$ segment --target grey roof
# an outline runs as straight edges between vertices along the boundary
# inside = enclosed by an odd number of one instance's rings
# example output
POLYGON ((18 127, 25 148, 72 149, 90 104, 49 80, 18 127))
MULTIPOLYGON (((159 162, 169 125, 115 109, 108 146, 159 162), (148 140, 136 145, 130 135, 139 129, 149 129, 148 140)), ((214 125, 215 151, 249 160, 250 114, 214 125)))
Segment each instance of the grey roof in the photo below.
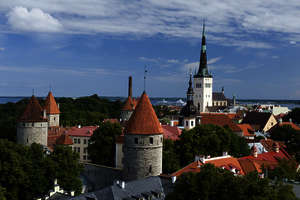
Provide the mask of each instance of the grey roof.
POLYGON ((152 200, 163 200, 165 197, 164 192, 161 181, 159 177, 149 177, 147 178, 133 181, 125 183, 125 188, 123 189, 118 185, 116 184, 94 192, 83 194, 79 196, 71 198, 68 199, 71 200, 123 200, 127 200, 134 199, 136 200, 140 197, 145 197, 150 195, 152 196, 152 200))
POLYGON ((223 92, 214 92, 213 91, 212 96, 213 101, 227 101, 227 100, 223 92))
POLYGON ((71 196, 63 194, 58 192, 57 192, 54 194, 49 198, 47 199, 50 200, 62 200, 67 199, 71 196))

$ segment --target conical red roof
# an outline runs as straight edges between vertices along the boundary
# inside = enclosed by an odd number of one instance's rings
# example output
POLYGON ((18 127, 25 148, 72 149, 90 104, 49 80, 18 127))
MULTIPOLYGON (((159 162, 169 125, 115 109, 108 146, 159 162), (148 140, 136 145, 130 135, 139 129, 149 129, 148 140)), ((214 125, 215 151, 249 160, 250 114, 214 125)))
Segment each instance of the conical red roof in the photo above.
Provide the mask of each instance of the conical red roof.
POLYGON ((151 134, 149 135, 156 134, 162 134, 163 130, 157 117, 150 101, 146 93, 144 92, 141 97, 138 104, 135 109, 127 124, 126 130, 126 134, 151 134))
POLYGON ((131 97, 129 95, 122 109, 122 111, 130 111, 134 110, 135 106, 131 97))
POLYGON ((68 136, 70 135, 64 134, 62 135, 56 140, 56 144, 63 145, 72 145, 73 143, 72 139, 68 136))
POLYGON ((54 97, 51 91, 48 94, 47 98, 46 99, 45 105, 46 113, 49 114, 59 114, 60 112, 54 97))
POLYGON ((48 120, 43 117, 43 110, 38 101, 34 95, 33 94, 23 114, 20 118, 19 121, 22 122, 41 122, 46 121, 48 120))

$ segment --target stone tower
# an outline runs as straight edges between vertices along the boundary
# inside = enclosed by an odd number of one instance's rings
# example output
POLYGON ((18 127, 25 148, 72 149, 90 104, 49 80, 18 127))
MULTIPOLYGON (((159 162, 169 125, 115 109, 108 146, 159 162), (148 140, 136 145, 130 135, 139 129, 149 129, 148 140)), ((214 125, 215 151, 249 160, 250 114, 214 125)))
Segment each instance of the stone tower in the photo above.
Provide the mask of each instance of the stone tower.
POLYGON ((51 91, 48 94, 48 95, 45 102, 45 106, 44 108, 46 111, 47 118, 48 122, 48 126, 51 127, 59 127, 60 112, 59 108, 51 91))
POLYGON ((163 138, 163 131, 161 126, 155 113, 151 103, 146 93, 144 91, 136 108, 127 124, 125 131, 124 142, 123 174, 124 180, 133 180, 143 178, 149 176, 156 176, 162 174, 162 160, 163 138))
POLYGON ((17 143, 20 144, 26 145, 30 145, 33 143, 37 143, 42 145, 47 146, 48 128, 48 124, 46 116, 46 112, 47 111, 43 110, 35 96, 32 96, 22 116, 19 118, 17 126, 17 143))
POLYGON ((122 109, 121 110, 121 121, 124 122, 129 120, 134 110, 135 106, 134 100, 132 98, 132 78, 133 77, 129 76, 128 94, 128 97, 122 109))
POLYGON ((208 72, 207 64, 206 45, 205 28, 205 24, 203 24, 202 43, 200 57, 200 61, 199 68, 197 74, 194 75, 194 94, 195 92, 194 99, 194 105, 198 108, 200 112, 206 112, 206 108, 212 106, 212 91, 213 79, 212 75, 208 72))

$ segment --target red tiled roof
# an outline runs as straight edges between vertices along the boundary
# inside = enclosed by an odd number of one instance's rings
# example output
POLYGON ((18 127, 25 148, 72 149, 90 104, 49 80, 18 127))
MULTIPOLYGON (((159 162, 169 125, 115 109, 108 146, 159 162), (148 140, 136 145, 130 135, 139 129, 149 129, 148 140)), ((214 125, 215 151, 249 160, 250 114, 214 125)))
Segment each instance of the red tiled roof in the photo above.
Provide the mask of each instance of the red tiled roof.
POLYGON ((66 128, 64 132, 68 134, 69 136, 82 137, 91 137, 96 129, 99 127, 97 126, 84 126, 80 128, 76 127, 72 127, 67 129, 66 128))
POLYGON ((47 119, 43 117, 43 110, 39 103, 37 99, 33 94, 24 112, 20 118, 19 119, 20 122, 46 122, 47 120, 47 119))
POLYGON ((180 135, 181 135, 181 131, 182 133, 181 129, 177 128, 179 127, 167 125, 162 125, 163 133, 164 140, 165 139, 178 140, 180 135))
POLYGON ((61 135, 56 141, 56 144, 63 145, 71 145, 73 144, 73 140, 67 135, 69 134, 65 134, 61 135))
POLYGON ((238 127, 239 125, 239 127, 242 131, 243 132, 243 136, 254 136, 253 131, 254 133, 254 129, 248 124, 237 124, 238 127))
POLYGON ((201 113, 200 116, 201 116, 201 120, 200 123, 203 124, 212 124, 217 125, 223 127, 227 125, 228 127, 232 129, 233 132, 242 132, 242 129, 238 126, 233 121, 230 117, 227 116, 227 114, 221 113, 201 113))
POLYGON ((277 126, 282 126, 286 125, 290 126, 294 129, 296 130, 300 130, 300 127, 295 124, 292 122, 282 122, 277 124, 279 125, 277 126))
MULTIPOLYGON (((261 139, 260 142, 263 146, 268 152, 273 151, 274 151, 274 147, 273 149, 274 143, 277 141, 275 141, 271 139, 261 139)), ((279 146, 281 149, 286 148, 286 147, 283 142, 277 142, 279 145, 279 146)))
MULTIPOLYGON (((238 159, 230 156, 226 156, 228 157, 218 157, 205 160, 205 164, 212 164, 217 167, 229 170, 230 172, 233 168, 234 169, 238 170, 238 174, 244 175, 244 173, 240 164, 238 161, 238 159)), ((199 161, 196 161, 191 163, 185 167, 171 174, 171 176, 175 176, 177 177, 184 173, 189 172, 193 172, 197 173, 200 172, 200 166, 204 165, 203 164, 203 163, 199 161)))
POLYGON ((264 161, 274 162, 278 162, 279 159, 289 159, 289 158, 285 153, 280 150, 278 153, 274 152, 267 152, 259 154, 257 154, 257 157, 255 157, 252 155, 240 158, 238 159, 247 159, 257 161, 257 160, 264 161))
POLYGON ((133 111, 135 107, 135 105, 131 97, 129 95, 122 109, 122 111, 133 111))
POLYGON ((125 133, 128 134, 163 134, 163 130, 157 117, 150 101, 146 93, 144 91, 135 110, 129 120, 127 124, 126 130, 125 133))
POLYGON ((53 95, 51 91, 48 94, 47 99, 46 97, 45 105, 44 109, 46 109, 47 114, 59 114, 60 112, 56 102, 53 95))

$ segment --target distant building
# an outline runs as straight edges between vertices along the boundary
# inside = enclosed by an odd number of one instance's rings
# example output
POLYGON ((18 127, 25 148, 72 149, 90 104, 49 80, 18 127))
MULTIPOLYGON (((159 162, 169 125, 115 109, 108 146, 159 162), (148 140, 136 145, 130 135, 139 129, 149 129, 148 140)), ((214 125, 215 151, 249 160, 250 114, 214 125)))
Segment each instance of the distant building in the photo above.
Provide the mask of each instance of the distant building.
POLYGON ((126 126, 124 137, 124 145, 123 149, 124 153, 123 162, 123 176, 125 180, 131 180, 140 179, 149 176, 156 176, 162 174, 162 159, 163 137, 163 131, 155 113, 151 103, 146 93, 144 91, 135 110, 129 120, 126 126))
POLYGON ((250 124, 252 128, 253 127, 255 131, 267 132, 268 131, 274 126, 277 124, 277 120, 276 119, 272 113, 264 112, 247 112, 246 115, 241 123, 250 124))
POLYGON ((20 118, 19 119, 17 125, 17 143, 20 144, 26 145, 30 145, 34 143, 40 144, 44 146, 47 146, 48 133, 48 122, 46 114, 46 110, 42 109, 38 101, 34 95, 33 94, 24 112, 20 118))

